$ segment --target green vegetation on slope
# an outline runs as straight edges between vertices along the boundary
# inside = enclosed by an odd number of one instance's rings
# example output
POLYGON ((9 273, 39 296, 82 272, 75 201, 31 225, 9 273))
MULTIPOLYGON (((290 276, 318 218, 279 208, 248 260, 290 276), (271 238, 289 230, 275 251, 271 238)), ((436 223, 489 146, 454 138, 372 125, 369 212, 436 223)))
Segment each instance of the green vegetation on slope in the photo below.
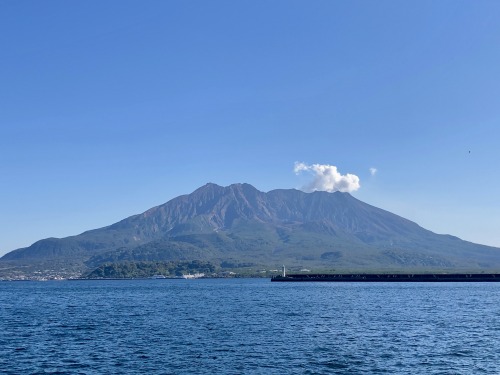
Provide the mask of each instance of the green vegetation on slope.
POLYGON ((162 275, 168 277, 180 276, 184 274, 200 273, 211 274, 217 270, 216 266, 209 262, 200 261, 183 262, 135 262, 107 263, 103 264, 94 270, 84 276, 84 278, 94 279, 107 278, 119 279, 142 278, 148 278, 157 275, 162 275))
MULTIPOLYGON (((0 273, 4 264, 5 273, 29 273, 35 269, 43 274, 48 274, 46 265, 60 264, 57 275, 63 275, 62 269, 71 269, 71 276, 80 268, 85 273, 104 264, 134 262, 171 262, 204 261, 222 267, 227 266, 254 269, 278 269, 282 264, 298 269, 373 270, 389 270, 409 272, 415 270, 440 270, 473 272, 498 270, 500 266, 500 249, 470 243, 451 236, 435 234, 406 219, 366 204, 345 193, 314 192, 309 194, 294 190, 276 190, 264 193, 247 184, 236 184, 226 187, 207 184, 191 194, 175 198, 164 204, 106 227, 85 232, 80 235, 66 238, 41 240, 31 246, 8 253, 0 261, 0 273)), ((131 270, 124 273, 140 273, 139 270, 131 270)), ((50 266, 50 275, 54 267, 50 266)))

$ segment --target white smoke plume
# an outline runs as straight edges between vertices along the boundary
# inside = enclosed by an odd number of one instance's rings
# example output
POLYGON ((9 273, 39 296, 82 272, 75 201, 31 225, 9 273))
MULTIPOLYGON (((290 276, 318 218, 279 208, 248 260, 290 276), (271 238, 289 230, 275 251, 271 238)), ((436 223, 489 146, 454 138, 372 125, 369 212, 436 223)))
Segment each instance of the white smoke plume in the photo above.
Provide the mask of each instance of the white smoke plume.
POLYGON ((371 176, 375 176, 375 175, 377 172, 378 171, 377 168, 372 167, 370 168, 369 169, 371 176))
POLYGON ((297 175, 303 172, 307 172, 313 175, 313 180, 302 188, 302 190, 308 192, 319 191, 336 192, 334 191, 347 192, 357 191, 360 188, 359 177, 352 174, 343 175, 339 173, 336 166, 330 165, 315 164, 309 165, 303 163, 295 162, 294 171, 297 175))

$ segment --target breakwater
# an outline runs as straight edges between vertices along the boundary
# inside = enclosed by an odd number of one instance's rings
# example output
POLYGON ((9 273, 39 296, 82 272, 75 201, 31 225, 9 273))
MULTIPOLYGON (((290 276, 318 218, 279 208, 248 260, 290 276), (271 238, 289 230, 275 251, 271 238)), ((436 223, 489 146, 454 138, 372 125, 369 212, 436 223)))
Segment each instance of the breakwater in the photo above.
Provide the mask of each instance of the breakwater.
POLYGON ((289 274, 285 276, 280 275, 272 278, 271 282, 500 282, 500 274, 485 273, 477 274, 462 273, 446 274, 435 274, 289 274))

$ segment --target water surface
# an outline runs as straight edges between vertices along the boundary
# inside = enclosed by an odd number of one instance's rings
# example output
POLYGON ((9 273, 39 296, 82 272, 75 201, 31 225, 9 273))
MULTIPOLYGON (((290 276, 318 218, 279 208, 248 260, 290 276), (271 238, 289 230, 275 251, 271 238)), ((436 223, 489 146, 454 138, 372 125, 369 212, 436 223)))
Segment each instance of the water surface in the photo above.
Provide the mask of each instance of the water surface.
POLYGON ((0 282, 0 374, 138 374, 410 374, 500 374, 500 283, 272 283, 267 279, 199 279, 194 280, 81 281, 41 282, 0 282))

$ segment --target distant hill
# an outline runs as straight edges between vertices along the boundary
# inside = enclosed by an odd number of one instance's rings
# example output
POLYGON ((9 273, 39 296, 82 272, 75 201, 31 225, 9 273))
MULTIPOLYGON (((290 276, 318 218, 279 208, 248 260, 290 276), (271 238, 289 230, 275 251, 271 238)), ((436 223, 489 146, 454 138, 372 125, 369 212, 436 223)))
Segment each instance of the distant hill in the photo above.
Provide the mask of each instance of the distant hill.
POLYGON ((190 194, 177 197, 164 204, 106 227, 88 231, 78 235, 60 239, 54 238, 43 239, 26 248, 17 249, 3 256, 0 263, 12 265, 57 264, 63 267, 68 264, 88 270, 107 262, 140 261, 185 261, 196 260, 209 261, 225 268, 252 267, 276 267, 285 263, 288 267, 343 271, 403 271, 464 270, 473 271, 500 270, 500 249, 471 243, 449 235, 438 235, 406 219, 359 201, 347 193, 334 193, 320 192, 306 193, 296 190, 274 190, 264 194, 248 184, 234 184, 226 187, 208 184, 190 194))

